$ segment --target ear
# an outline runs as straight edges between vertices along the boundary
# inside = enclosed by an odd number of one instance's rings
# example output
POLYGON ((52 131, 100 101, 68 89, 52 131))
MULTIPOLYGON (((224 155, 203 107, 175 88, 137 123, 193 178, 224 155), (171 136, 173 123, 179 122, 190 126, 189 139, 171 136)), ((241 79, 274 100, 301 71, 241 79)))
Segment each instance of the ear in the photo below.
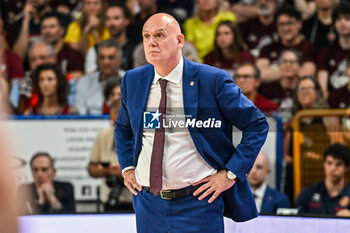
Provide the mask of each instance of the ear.
POLYGON ((183 47, 185 42, 185 38, 183 34, 179 34, 177 37, 178 47, 181 48, 183 47))

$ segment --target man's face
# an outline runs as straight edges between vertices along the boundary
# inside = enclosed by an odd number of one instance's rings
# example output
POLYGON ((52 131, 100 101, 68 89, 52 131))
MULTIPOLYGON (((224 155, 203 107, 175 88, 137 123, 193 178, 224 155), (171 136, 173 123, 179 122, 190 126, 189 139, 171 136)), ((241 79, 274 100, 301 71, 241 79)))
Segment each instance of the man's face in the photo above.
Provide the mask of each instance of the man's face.
POLYGON ((146 59, 150 64, 157 65, 167 65, 171 64, 178 58, 179 52, 183 45, 183 35, 176 33, 175 26, 170 23, 170 19, 165 16, 161 17, 155 17, 148 20, 145 24, 143 28, 143 42, 145 53, 146 59))
POLYGON ((129 24, 129 20, 124 16, 123 11, 120 7, 111 7, 107 10, 106 15, 106 22, 105 20, 106 27, 109 31, 112 37, 118 37, 126 28, 129 24))
POLYGON ((314 82, 309 79, 304 79, 306 80, 301 81, 298 86, 297 95, 298 101, 303 108, 310 108, 314 107, 315 104, 318 96, 316 88, 314 82))
POLYGON ((235 82, 241 89, 243 93, 243 94, 248 95, 257 90, 258 86, 259 88, 260 81, 255 78, 255 73, 253 67, 249 65, 245 65, 240 67, 239 67, 235 73, 234 78, 235 82))
POLYGON ((253 187, 258 188, 263 184, 265 180, 268 176, 270 172, 268 161, 265 155, 263 155, 259 154, 248 176, 248 180, 250 185, 253 187))
POLYGON ((326 181, 327 179, 333 183, 335 183, 339 182, 344 178, 347 171, 347 168, 345 164, 341 159, 337 159, 330 155, 328 156, 327 156, 324 162, 325 175, 326 181))
POLYGON ((99 67, 102 75, 105 77, 111 76, 115 74, 116 73, 119 66, 120 66, 121 60, 117 54, 118 54, 118 50, 114 47, 103 47, 99 49, 98 62, 99 67))
POLYGON ((60 25, 57 19, 58 18, 52 17, 50 18, 46 18, 46 19, 42 21, 41 28, 41 34, 45 41, 49 43, 56 44, 59 40, 63 38, 64 32, 64 30, 60 25))
POLYGON ((32 71, 36 69, 39 65, 47 63, 56 63, 55 57, 54 55, 50 53, 49 47, 45 44, 37 44, 31 48, 31 50, 29 54, 29 61, 30 67, 32 71))
POLYGON ((52 182, 55 176, 55 169, 51 166, 50 161, 46 156, 38 156, 33 162, 31 168, 32 174, 36 184, 39 185, 40 185, 47 182, 52 182))
POLYGON ((300 33, 301 28, 302 26, 301 22, 294 18, 287 15, 281 14, 277 19, 277 30, 282 42, 291 42, 297 39, 297 38, 300 33))
POLYGON ((288 51, 284 53, 283 54, 280 63, 280 67, 279 65, 281 76, 284 78, 294 78, 298 76, 299 68, 300 70, 300 65, 298 61, 297 55, 292 52, 288 51))
POLYGON ((337 33, 338 31, 339 36, 349 36, 350 34, 350 15, 340 15, 335 21, 335 26, 337 33))

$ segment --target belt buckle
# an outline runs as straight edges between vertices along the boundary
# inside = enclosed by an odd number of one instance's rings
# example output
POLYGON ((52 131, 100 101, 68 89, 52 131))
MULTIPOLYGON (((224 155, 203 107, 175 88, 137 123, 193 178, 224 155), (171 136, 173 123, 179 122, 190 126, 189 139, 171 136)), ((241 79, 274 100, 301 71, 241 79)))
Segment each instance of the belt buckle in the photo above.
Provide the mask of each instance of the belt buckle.
POLYGON ((160 193, 161 198, 165 200, 171 200, 174 198, 164 196, 165 193, 171 193, 171 190, 161 190, 160 193))

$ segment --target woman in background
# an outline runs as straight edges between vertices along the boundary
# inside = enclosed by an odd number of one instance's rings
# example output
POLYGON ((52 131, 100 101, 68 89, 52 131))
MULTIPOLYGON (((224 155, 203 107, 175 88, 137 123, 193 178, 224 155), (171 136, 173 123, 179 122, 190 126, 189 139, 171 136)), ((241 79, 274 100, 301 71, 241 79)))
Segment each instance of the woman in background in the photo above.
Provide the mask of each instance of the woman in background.
POLYGON ((108 39, 110 37, 109 32, 105 27, 105 12, 107 1, 101 0, 83 0, 83 5, 82 14, 79 20, 72 22, 68 27, 67 32, 65 38, 65 42, 70 44, 71 48, 81 51, 84 55, 88 49, 101 41, 108 39))
POLYGON ((26 109, 25 115, 66 115, 72 113, 71 108, 68 104, 68 92, 69 90, 68 83, 65 77, 58 66, 54 64, 43 64, 38 67, 33 74, 33 78, 34 86, 38 94, 38 105, 32 108, 26 109))
POLYGON ((213 50, 215 38, 215 33, 217 26, 220 22, 229 20, 235 23, 236 19, 235 15, 231 12, 222 12, 222 0, 197 0, 196 3, 197 9, 194 17, 189 18, 185 21, 184 26, 185 37, 187 41, 191 42, 196 48, 201 59, 211 51, 213 50))
POLYGON ((204 61, 205 63, 228 71, 232 77, 235 69, 238 65, 244 62, 254 62, 254 58, 245 48, 243 41, 240 36, 236 27, 231 21, 223 21, 218 25, 215 36, 214 49, 212 52, 205 56, 204 61))

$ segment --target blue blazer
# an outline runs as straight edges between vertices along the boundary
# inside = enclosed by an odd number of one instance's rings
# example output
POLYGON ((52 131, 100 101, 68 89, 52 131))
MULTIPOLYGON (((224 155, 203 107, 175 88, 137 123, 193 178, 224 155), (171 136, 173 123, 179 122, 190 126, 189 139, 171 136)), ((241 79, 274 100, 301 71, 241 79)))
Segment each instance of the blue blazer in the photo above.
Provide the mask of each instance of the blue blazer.
MULTIPOLYGON (((253 197, 247 180, 247 176, 267 136, 268 126, 265 116, 256 108, 252 102, 243 95, 239 87, 235 85, 230 75, 225 71, 206 65, 195 63, 184 58, 183 83, 183 100, 185 114, 189 119, 206 120, 210 118, 214 118, 221 121, 221 127, 217 129, 188 128, 189 132, 198 152, 212 167, 219 170, 226 169, 232 171, 238 179, 234 186, 223 193, 225 204, 225 216, 229 217, 236 221, 246 221, 258 215, 253 197), (232 125, 243 131, 243 137, 240 144, 235 148, 232 143, 232 125)), ((154 76, 154 66, 149 64, 126 72, 121 84, 122 102, 115 129, 115 145, 121 169, 130 166, 136 166, 142 145, 143 123, 143 112, 145 111, 149 92, 154 76)))
POLYGON ((291 208, 289 199, 287 195, 277 190, 273 189, 268 186, 267 186, 263 199, 262 205, 260 213, 264 213, 275 214, 278 208, 291 208))

